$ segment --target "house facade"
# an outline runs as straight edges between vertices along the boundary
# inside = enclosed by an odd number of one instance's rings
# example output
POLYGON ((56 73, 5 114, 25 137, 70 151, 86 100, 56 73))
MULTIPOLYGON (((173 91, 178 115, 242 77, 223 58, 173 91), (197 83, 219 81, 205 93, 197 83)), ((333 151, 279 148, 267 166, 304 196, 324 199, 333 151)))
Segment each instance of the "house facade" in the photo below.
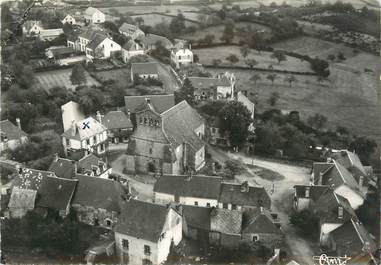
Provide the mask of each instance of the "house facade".
POLYGON ((167 258, 172 244, 175 246, 179 244, 182 239, 182 216, 178 211, 170 206, 159 205, 132 199, 123 203, 121 216, 114 230, 115 232, 116 251, 121 264, 152 264, 157 265, 163 263, 167 258))
POLYGON ((144 54, 144 50, 138 43, 133 40, 129 40, 122 48, 122 57, 124 62, 127 63, 128 61, 131 57, 144 54))
POLYGON ((157 63, 147 62, 145 63, 132 63, 131 66, 131 80, 133 81, 137 81, 136 78, 137 77, 143 80, 150 79, 154 79, 158 80, 159 78, 158 66, 157 63))
POLYGON ((107 165, 102 159, 91 153, 78 160, 76 168, 77 168, 76 174, 77 173, 78 173, 93 177, 96 177, 105 179, 109 179, 109 177, 112 172, 112 168, 107 165))
POLYGON ((151 103, 148 97, 146 101, 141 105, 136 113, 136 128, 130 139, 130 142, 127 151, 127 168, 135 172, 158 174, 180 174, 190 169, 197 171, 201 169, 205 163, 205 144, 202 140, 205 134, 205 126, 203 118, 185 101, 183 101, 171 108, 161 113, 151 103))
POLYGON ((62 24, 67 24, 74 25, 76 24, 76 20, 75 17, 69 14, 68 14, 63 18, 65 19, 61 20, 62 24))
POLYGON ((41 31, 43 31, 44 30, 42 25, 41 21, 27 20, 29 21, 25 21, 22 28, 23 34, 24 35, 28 37, 33 36, 39 35, 41 31))
POLYGON ((84 14, 85 22, 89 24, 96 24, 103 23, 106 21, 106 17, 104 13, 97 9, 92 7, 88 7, 85 11, 84 14))
POLYGON ((135 25, 126 23, 124 23, 120 26, 119 31, 119 33, 131 38, 133 40, 134 40, 139 37, 145 35, 144 32, 135 25))
POLYGON ((113 40, 102 34, 96 34, 92 40, 86 45, 86 56, 89 61, 93 61, 95 59, 106 59, 121 52, 121 46, 117 43, 113 41, 113 40))
POLYGON ((21 120, 18 118, 16 118, 16 122, 17 126, 8 120, 4 120, 0 122, 0 152, 2 152, 8 150, 13 150, 17 148, 19 146, 27 142, 28 140, 28 136, 21 128, 21 120))
POLYGON ((193 63, 193 53, 190 49, 184 48, 180 48, 182 49, 172 49, 171 52, 171 64, 177 69, 179 69, 184 66, 189 65, 193 63))

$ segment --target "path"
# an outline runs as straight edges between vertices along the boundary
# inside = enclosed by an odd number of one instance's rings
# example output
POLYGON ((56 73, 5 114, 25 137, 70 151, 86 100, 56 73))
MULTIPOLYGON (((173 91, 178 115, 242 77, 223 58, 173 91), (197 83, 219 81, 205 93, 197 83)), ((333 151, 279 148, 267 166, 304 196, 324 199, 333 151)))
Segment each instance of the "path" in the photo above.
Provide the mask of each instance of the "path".
MULTIPOLYGON (((291 249, 293 258, 303 264, 313 264, 312 257, 315 253, 308 242, 299 236, 294 228, 289 223, 288 218, 288 214, 290 211, 290 205, 292 198, 293 191, 293 186, 297 184, 308 184, 310 176, 308 168, 263 160, 259 158, 252 158, 240 153, 228 153, 214 147, 208 146, 208 151, 216 161, 222 164, 228 159, 238 159, 247 164, 251 164, 271 170, 280 174, 284 175, 285 179, 274 182, 275 191, 271 195, 271 190, 273 182, 257 177, 254 182, 264 187, 268 192, 272 201, 272 210, 277 213, 282 225, 282 229, 285 235, 286 241, 290 248, 291 249)), ((251 177, 240 176, 236 178, 241 181, 246 180, 253 184, 253 178, 251 177)), ((255 175, 250 168, 246 167, 247 170, 255 175)))
POLYGON ((178 89, 179 87, 178 81, 171 71, 171 67, 168 65, 163 63, 156 59, 152 57, 151 57, 156 63, 157 61, 159 74, 160 79, 163 83, 164 88, 166 93, 172 93, 178 89))

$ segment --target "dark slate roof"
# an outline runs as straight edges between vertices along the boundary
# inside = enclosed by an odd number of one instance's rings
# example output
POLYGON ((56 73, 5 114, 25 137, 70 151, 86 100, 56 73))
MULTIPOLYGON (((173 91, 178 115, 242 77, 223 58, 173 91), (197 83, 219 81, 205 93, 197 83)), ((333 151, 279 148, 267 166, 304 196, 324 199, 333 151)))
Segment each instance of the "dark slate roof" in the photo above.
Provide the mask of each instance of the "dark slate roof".
POLYGON ((202 229, 209 231, 211 226, 210 214, 213 208, 195 206, 183 205, 183 218, 184 218, 187 225, 193 228, 202 229))
POLYGON ((313 169, 314 183, 317 184, 318 184, 320 177, 320 173, 324 173, 325 172, 330 168, 334 166, 333 163, 321 162, 317 162, 313 163, 313 169))
POLYGON ((335 193, 332 189, 328 189, 328 190, 324 192, 316 202, 314 210, 318 215, 321 222, 343 223, 351 218, 358 219, 348 200, 345 198, 335 193), (343 218, 338 219, 338 207, 343 207, 343 218))
POLYGON ((132 75, 133 74, 158 74, 158 64, 154 62, 147 62, 143 63, 132 63, 131 68, 132 75))
POLYGON ((124 112, 120 111, 109 111, 102 119, 102 124, 108 128, 106 129, 122 129, 127 128, 132 129, 133 127, 131 120, 128 117, 124 112))
POLYGON ((363 255, 368 253, 364 251, 364 247, 367 241, 370 252, 373 253, 378 249, 376 244, 361 222, 351 219, 341 226, 332 231, 330 234, 331 237, 336 244, 337 252, 338 255, 342 256, 346 255, 352 257, 363 255))
POLYGON ((163 231, 164 227, 170 208, 166 206, 145 202, 131 199, 130 201, 124 201, 122 204, 122 210, 121 215, 115 227, 115 232, 147 240, 153 242, 158 242, 160 236, 163 231))
POLYGON ((30 209, 34 209, 36 197, 37 197, 37 192, 36 190, 24 189, 20 189, 16 187, 14 187, 11 194, 8 205, 9 208, 30 209))
POLYGON ((111 211, 120 212, 120 204, 121 197, 127 193, 121 183, 112 180, 100 178, 77 174, 76 176, 79 181, 74 196, 73 200, 73 204, 78 204, 84 206, 93 207, 99 209, 103 209, 111 211))
POLYGON ((124 97, 125 101, 125 107, 127 112, 129 111, 132 113, 136 113, 136 110, 141 104, 146 102, 146 99, 149 99, 151 104, 154 108, 157 113, 161 113, 169 109, 175 105, 174 94, 169 94, 171 95, 155 95, 133 96, 126 96, 124 97))
POLYGON ((214 231, 226 234, 241 234, 242 224, 242 212, 237 210, 233 210, 225 209, 213 208, 210 214, 211 224, 211 230, 214 231))
POLYGON ((4 120, 0 122, 0 132, 6 136, 8 140, 14 140, 19 139, 22 137, 26 137, 27 135, 25 132, 8 120, 4 120))
POLYGON ((60 56, 63 55, 69 55, 75 52, 73 48, 71 47, 56 47, 54 48, 49 48, 49 49, 52 53, 54 57, 60 56))
POLYGON ((103 34, 98 33, 96 34, 95 35, 87 45, 86 48, 88 48, 92 50, 95 50, 107 37, 107 36, 103 34))
POLYGON ((204 118, 184 100, 170 109, 166 111, 161 114, 163 130, 166 135, 169 142, 175 147, 179 146, 181 144, 186 143, 190 146, 193 151, 197 151, 204 146, 204 142, 198 137, 194 131, 204 123, 204 118))
POLYGON ((224 86, 229 87, 230 85, 229 80, 226 78, 220 78, 202 77, 188 77, 188 78, 192 85, 195 89, 207 89, 218 86, 224 86))
POLYGON ((151 34, 146 34, 145 36, 141 36, 136 39, 140 41, 139 42, 146 46, 156 45, 157 42, 161 42, 161 44, 165 47, 169 48, 173 46, 172 42, 167 38, 159 35, 151 34))
POLYGON ((88 170, 92 170, 92 166, 98 166, 99 164, 99 163, 103 162, 103 160, 92 153, 91 153, 81 158, 78 162, 78 170, 81 170, 81 172, 88 170))
POLYGON ((142 49, 140 45, 133 40, 132 39, 128 41, 123 45, 123 49, 130 51, 142 50, 140 49, 142 49))
POLYGON ((241 191, 241 184, 229 183, 222 183, 221 188, 221 194, 220 192, 219 202, 224 203, 229 203, 238 205, 263 207, 270 208, 271 204, 271 200, 264 187, 257 187, 249 186, 249 190, 244 192, 241 191))
POLYGON ((57 160, 53 160, 48 170, 55 173, 57 177, 68 179, 73 179, 75 176, 75 161, 63 158, 58 158, 57 160))
POLYGON ((56 175, 52 172, 48 171, 44 171, 27 168, 23 168, 21 173, 16 175, 14 183, 13 182, 14 186, 19 188, 24 189, 38 190, 41 186, 42 182, 45 177, 56 177, 56 175))
POLYGON ((243 228, 242 233, 245 234, 257 233, 259 234, 263 233, 268 234, 277 234, 281 235, 282 233, 280 229, 276 226, 272 217, 270 211, 262 207, 251 209, 243 213, 243 228))
POLYGON ((154 192, 170 194, 188 197, 203 198, 218 199, 219 195, 222 178, 221 177, 207 176, 193 176, 189 179, 183 175, 162 175, 156 182, 154 186, 154 192))
POLYGON ((342 165, 334 160, 334 166, 327 170, 323 175, 323 179, 322 184, 325 185, 330 185, 328 186, 334 185, 335 188, 340 186, 344 184, 350 187, 355 190, 359 190, 359 188, 358 184, 351 173, 342 165))
POLYGON ((74 191, 78 181, 77 180, 73 180, 54 177, 45 177, 42 182, 37 194, 38 195, 36 205, 37 206, 43 207, 60 210, 66 210, 72 199, 74 191))
POLYGON ((309 198, 310 198, 314 201, 317 201, 320 197, 323 194, 329 189, 331 188, 329 186, 311 185, 313 186, 307 185, 295 185, 294 188, 296 192, 296 197, 299 198, 306 198, 306 189, 308 188, 310 189, 309 198))

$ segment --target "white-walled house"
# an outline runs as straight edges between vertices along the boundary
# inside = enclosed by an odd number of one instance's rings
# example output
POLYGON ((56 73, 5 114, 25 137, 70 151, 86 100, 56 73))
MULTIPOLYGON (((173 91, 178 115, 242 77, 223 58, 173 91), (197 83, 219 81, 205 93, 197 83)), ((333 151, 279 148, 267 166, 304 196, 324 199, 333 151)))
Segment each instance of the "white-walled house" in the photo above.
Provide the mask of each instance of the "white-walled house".
POLYGON ((26 37, 37 35, 41 34, 39 33, 44 30, 41 21, 29 20, 27 22, 26 20, 22 27, 23 35, 28 36, 26 37))
POLYGON ((85 21, 88 23, 92 23, 96 24, 103 23, 106 21, 106 17, 104 13, 97 9, 92 7, 89 7, 85 10, 84 15, 85 21))
POLYGON ((121 46, 117 43, 108 37, 102 34, 96 34, 92 40, 86 45, 86 56, 88 60, 89 61, 93 61, 93 59, 105 59, 109 58, 114 54, 116 54, 121 51, 121 46))
POLYGON ((171 52, 171 63, 174 67, 178 69, 182 67, 193 63, 193 53, 190 49, 186 48, 182 48, 180 49, 172 49, 171 52))
POLYGON ((134 40, 137 38, 145 35, 146 34, 135 25, 126 23, 124 23, 120 26, 119 31, 119 33, 124 35, 128 37, 131 37, 132 40, 134 40))
POLYGON ((122 57, 124 62, 127 63, 127 62, 131 57, 144 54, 144 50, 138 43, 133 40, 129 40, 128 42, 123 45, 122 50, 122 57))
POLYGON ((68 14, 63 18, 65 19, 61 20, 62 24, 69 24, 74 25, 76 24, 76 20, 75 17, 69 14, 68 14))
POLYGON ((167 258, 173 241, 174 246, 179 244, 182 239, 182 216, 174 207, 161 205, 130 199, 132 200, 123 201, 121 205, 121 214, 114 230, 115 234, 116 250, 120 264, 150 264, 157 265, 163 263, 167 258))
POLYGON ((154 189, 154 202, 164 204, 174 202, 186 205, 190 205, 208 207, 218 207, 218 203, 222 178, 220 177, 210 176, 194 175, 188 174, 190 175, 164 175, 159 178, 155 184, 154 189))

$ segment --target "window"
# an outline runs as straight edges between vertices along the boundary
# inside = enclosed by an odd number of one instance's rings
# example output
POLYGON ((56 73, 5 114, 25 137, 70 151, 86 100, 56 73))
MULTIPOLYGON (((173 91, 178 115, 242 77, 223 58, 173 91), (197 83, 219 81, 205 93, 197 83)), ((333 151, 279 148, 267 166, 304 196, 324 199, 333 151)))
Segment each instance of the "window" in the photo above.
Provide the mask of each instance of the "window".
POLYGON ((206 206, 209 207, 211 206, 210 203, 207 203, 206 206))
POLYGON ((100 146, 100 150, 103 152, 105 148, 104 144, 101 144, 100 146))
POLYGON ((308 198, 310 197, 310 187, 306 187, 305 193, 305 197, 308 198))
POLYGON ((343 207, 339 206, 338 209, 338 218, 341 219, 343 218, 343 207))
POLYGON ((148 121, 148 119, 146 118, 144 118, 144 124, 147 125, 148 121))
POLYGON ((179 224, 181 219, 179 218, 180 217, 176 218, 176 225, 178 225, 179 224))
POLYGON ((149 126, 153 126, 153 119, 151 117, 149 120, 149 126))
POLYGON ((179 54, 178 59, 181 60, 181 56, 179 54))
POLYGON ((143 124, 143 118, 141 116, 139 119, 139 123, 142 124, 143 124))
POLYGON ((159 126, 159 121, 157 120, 155 120, 155 126, 159 126))
POLYGON ((111 47, 113 47, 113 44, 111 42, 111 47))
POLYGON ((195 206, 198 206, 198 202, 196 200, 194 203, 195 206))
POLYGON ((122 245, 123 249, 128 250, 129 248, 129 241, 125 239, 122 239, 122 245))
POLYGON ((224 209, 228 209, 228 204, 227 203, 223 203, 223 207, 224 209))
POLYGON ((259 236, 255 235, 253 237, 253 242, 254 242, 258 241, 258 237, 259 236))
POLYGON ((212 133, 216 133, 216 128, 211 128, 212 132, 212 133))
POLYGON ((66 139, 66 143, 67 147, 70 147, 70 139, 66 139))
POLYGON ((237 209, 237 205, 233 204, 232 205, 232 210, 236 210, 237 209))
POLYGON ((144 245, 144 254, 146 255, 150 255, 151 254, 151 250, 150 246, 146 245, 144 245))
POLYGON ((97 139, 95 135, 93 138, 94 145, 97 141, 97 139))
POLYGON ((86 139, 86 144, 89 145, 90 145, 90 139, 86 139))
POLYGON ((110 227, 112 223, 110 219, 106 219, 106 226, 110 227))

